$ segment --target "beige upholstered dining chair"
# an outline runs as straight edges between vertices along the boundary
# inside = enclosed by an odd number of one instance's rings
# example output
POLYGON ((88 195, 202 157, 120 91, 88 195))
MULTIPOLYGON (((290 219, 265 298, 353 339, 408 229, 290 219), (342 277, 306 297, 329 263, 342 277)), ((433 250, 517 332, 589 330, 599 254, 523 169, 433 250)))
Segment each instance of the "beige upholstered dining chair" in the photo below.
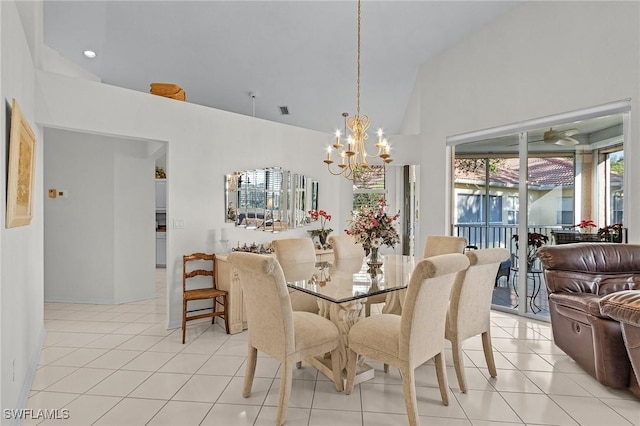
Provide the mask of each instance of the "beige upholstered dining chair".
POLYGON ((360 354, 399 368, 402 376, 404 397, 410 425, 419 425, 414 370, 429 359, 434 358, 441 396, 444 405, 448 405, 448 384, 446 375, 444 353, 446 313, 451 289, 460 271, 464 271, 469 266, 469 260, 465 255, 456 253, 437 256, 422 260, 416 264, 409 283, 405 305, 401 316, 390 314, 374 315, 360 320, 351 327, 349 334, 346 393, 350 393, 353 387, 356 367, 356 354, 360 354))
MULTIPOLYGON (((329 241, 334 251, 334 261, 338 264, 344 264, 348 262, 355 266, 359 262, 361 266, 365 256, 365 252, 361 244, 356 244, 355 237, 345 234, 343 235, 337 235, 329 237, 329 241)), ((384 303, 387 296, 386 294, 379 294, 368 298, 364 303, 365 311, 365 316, 370 316, 371 309, 371 305, 374 304, 384 303)), ((358 268, 352 273, 357 273, 360 268, 358 268)))
POLYGON ((365 252, 361 244, 357 244, 355 239, 352 235, 344 234, 342 235, 338 235, 330 236, 328 240, 329 244, 332 246, 334 253, 334 259, 346 259, 359 258, 363 260, 365 256, 365 252))
MULTIPOLYGON (((292 310, 283 272, 278 262, 269 256, 250 253, 234 252, 229 255, 229 260, 237 272, 242 287, 247 314, 248 328, 248 355, 243 390, 243 397, 250 397, 256 366, 258 350, 274 358, 281 363, 279 398, 276 425, 281 425, 286 421, 288 401, 291 392, 293 368, 294 364, 309 357, 318 356, 331 352, 334 357, 338 356, 337 349, 340 337, 337 327, 329 320, 321 316, 307 312, 296 312, 292 310)), ((337 391, 342 391, 342 379, 337 362, 333 371, 337 391)))
POLYGON ((445 337, 452 343, 453 359, 458 382, 461 391, 465 394, 467 390, 461 345, 463 341, 473 336, 481 334, 484 353, 489 372, 492 377, 496 377, 497 373, 494 360, 490 331, 490 312, 495 279, 500 263, 509 258, 509 251, 503 248, 490 248, 470 251, 466 254, 471 264, 464 274, 460 274, 452 289, 447 317, 445 337))
POLYGON ((426 258, 438 255, 452 253, 463 253, 465 248, 467 245, 467 240, 463 237, 436 235, 428 235, 426 240, 423 254, 423 258, 426 258))
MULTIPOLYGON (((428 235, 426 240, 423 254, 423 258, 427 258, 443 254, 460 253, 462 254, 467 244, 467 240, 461 237, 438 235, 428 235)), ((400 315, 402 311, 402 307, 406 296, 406 290, 400 290, 402 291, 392 292, 387 295, 384 308, 382 313, 391 313, 400 315)))
MULTIPOLYGON (((291 238, 287 239, 272 240, 272 244, 276 258, 285 271, 289 271, 293 265, 316 263, 315 247, 311 238, 291 238)), ((294 311, 303 311, 315 313, 319 313, 319 307, 316 298, 298 290, 289 289, 292 307, 294 311)))

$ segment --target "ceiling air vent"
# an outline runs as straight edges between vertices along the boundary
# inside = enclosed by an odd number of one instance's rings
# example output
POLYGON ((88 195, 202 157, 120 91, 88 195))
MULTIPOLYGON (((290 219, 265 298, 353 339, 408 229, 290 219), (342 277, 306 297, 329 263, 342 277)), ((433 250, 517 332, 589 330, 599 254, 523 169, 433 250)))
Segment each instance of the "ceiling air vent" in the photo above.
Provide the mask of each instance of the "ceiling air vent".
POLYGON ((280 114, 283 115, 289 115, 289 110, 287 106, 279 106, 280 114))

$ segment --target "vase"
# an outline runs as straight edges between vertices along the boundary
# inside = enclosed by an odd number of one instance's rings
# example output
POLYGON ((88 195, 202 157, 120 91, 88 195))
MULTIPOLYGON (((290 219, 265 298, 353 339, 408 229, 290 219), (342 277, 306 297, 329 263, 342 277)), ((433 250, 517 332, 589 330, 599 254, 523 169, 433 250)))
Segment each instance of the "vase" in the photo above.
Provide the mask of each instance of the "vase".
POLYGON ((318 236, 321 246, 324 248, 326 246, 329 233, 327 230, 320 230, 319 234, 318 232, 318 236))
POLYGON ((311 236, 312 240, 313 239, 317 237, 319 244, 319 248, 327 249, 327 240, 329 235, 332 231, 332 229, 316 229, 314 230, 309 230, 308 232, 311 236))
POLYGON ((383 265, 382 259, 383 258, 379 257, 378 248, 376 248, 372 247, 370 250, 368 260, 367 258, 367 263, 369 267, 370 270, 378 268, 383 265))

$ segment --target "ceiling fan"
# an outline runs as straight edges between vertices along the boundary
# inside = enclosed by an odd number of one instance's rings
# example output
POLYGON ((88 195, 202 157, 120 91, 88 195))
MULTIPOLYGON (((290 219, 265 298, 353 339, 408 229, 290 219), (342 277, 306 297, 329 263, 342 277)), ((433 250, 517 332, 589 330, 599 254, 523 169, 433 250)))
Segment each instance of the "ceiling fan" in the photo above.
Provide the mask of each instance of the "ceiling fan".
POLYGON ((538 140, 530 141, 530 143, 537 142, 551 143, 555 144, 560 145, 570 146, 579 144, 579 141, 572 137, 580 132, 575 128, 564 130, 555 130, 551 128, 549 130, 544 132, 542 139, 538 140))

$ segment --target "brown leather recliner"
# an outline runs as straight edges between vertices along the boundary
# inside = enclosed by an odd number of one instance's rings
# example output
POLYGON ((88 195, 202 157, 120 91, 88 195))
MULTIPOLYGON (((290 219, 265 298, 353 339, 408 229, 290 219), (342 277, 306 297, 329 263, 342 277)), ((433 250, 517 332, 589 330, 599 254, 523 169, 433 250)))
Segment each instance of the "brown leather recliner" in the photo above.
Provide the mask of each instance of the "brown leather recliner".
POLYGON ((635 379, 626 350, 619 322, 600 312, 599 301, 603 296, 625 290, 640 290, 640 245, 609 243, 578 243, 562 245, 541 247, 537 253, 543 267, 548 294, 554 343, 570 356, 583 368, 601 383, 608 386, 618 388, 628 387, 635 379))
POLYGON ((640 290, 629 290, 610 294, 602 298, 599 303, 601 313, 610 317, 620 322, 625 345, 631 362, 632 370, 634 374, 630 379, 630 390, 640 399, 640 387, 638 384, 640 381, 640 290))

